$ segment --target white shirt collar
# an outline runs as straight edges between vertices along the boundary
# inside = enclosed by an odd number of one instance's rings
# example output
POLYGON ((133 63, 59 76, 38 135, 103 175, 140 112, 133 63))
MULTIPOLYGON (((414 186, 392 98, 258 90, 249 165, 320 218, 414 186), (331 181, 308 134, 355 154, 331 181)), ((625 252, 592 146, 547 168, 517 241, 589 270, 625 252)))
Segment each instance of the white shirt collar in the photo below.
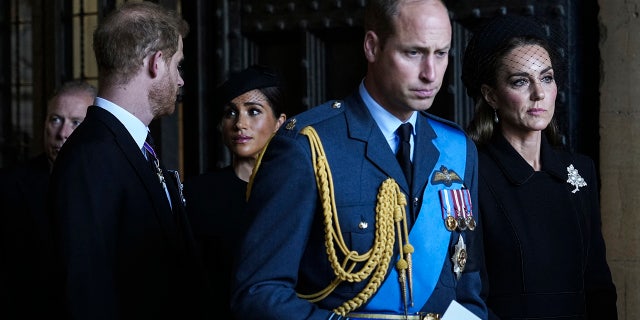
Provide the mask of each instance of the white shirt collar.
MULTIPOLYGON (((364 85, 364 81, 362 81, 359 87, 359 93, 377 125, 381 130, 390 147, 395 152, 397 148, 398 142, 397 136, 395 132, 397 129, 403 122, 386 110, 371 97, 364 85)), ((413 127, 412 138, 416 131, 417 112, 414 111, 412 115, 407 122, 411 123, 413 127)))
POLYGON ((149 128, 140 120, 132 114, 126 110, 112 102, 103 98, 96 97, 95 101, 95 105, 104 109, 112 114, 122 123, 138 145, 139 149, 142 149, 144 141, 146 140, 147 135, 149 132, 149 128))

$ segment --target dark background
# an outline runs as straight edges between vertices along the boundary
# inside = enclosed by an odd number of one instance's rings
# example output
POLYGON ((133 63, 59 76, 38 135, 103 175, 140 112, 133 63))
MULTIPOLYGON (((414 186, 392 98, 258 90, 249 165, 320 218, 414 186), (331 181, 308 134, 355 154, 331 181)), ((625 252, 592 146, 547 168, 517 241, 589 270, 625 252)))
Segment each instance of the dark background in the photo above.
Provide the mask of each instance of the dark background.
MULTIPOLYGON (((163 0, 157 2, 180 11, 191 27, 190 34, 185 38, 184 95, 176 113, 151 125, 161 159, 167 167, 180 169, 184 178, 227 164, 231 160, 228 152, 222 144, 213 119, 215 109, 213 91, 230 73, 255 63, 269 65, 281 73, 285 80, 289 94, 286 113, 290 117, 329 99, 339 99, 353 91, 364 75, 362 15, 366 0, 289 1, 163 0)), ((431 112, 465 126, 473 113, 472 102, 467 97, 460 79, 461 56, 470 32, 482 19, 506 13, 534 16, 547 24, 550 31, 559 36, 559 45, 563 47, 568 74, 565 84, 559 93, 556 111, 569 148, 587 154, 599 163, 599 68, 600 58, 598 48, 598 5, 596 0, 556 1, 508 1, 448 0, 448 5, 453 23, 453 46, 443 88, 438 95, 431 112)), ((46 99, 59 84, 74 77, 72 72, 71 35, 78 27, 71 24, 71 0, 31 0, 33 48, 33 77, 32 94, 34 131, 16 134, 16 118, 21 110, 13 106, 21 90, 16 90, 16 70, 10 57, 16 45, 16 35, 9 27, 12 12, 19 0, 2 0, 0 4, 0 63, 0 166, 6 166, 42 151, 41 136, 46 99)), ((117 5, 115 0, 92 0, 98 2, 98 19, 117 5)))

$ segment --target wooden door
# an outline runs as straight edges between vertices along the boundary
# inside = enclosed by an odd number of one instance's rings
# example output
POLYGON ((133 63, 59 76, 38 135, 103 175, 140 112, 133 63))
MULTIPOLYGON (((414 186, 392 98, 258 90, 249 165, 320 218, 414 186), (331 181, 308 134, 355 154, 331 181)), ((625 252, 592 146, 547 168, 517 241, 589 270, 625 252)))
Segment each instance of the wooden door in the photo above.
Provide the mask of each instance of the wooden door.
MULTIPOLYGON (((205 1, 183 1, 183 13, 194 27, 185 42, 187 72, 194 75, 186 79, 187 83, 196 83, 195 90, 185 96, 185 104, 189 105, 184 111, 186 136, 185 147, 185 170, 188 176, 229 163, 230 157, 221 142, 211 116, 214 106, 210 104, 215 87, 232 71, 236 71, 255 63, 272 66, 283 75, 289 93, 287 113, 290 117, 329 99, 339 99, 356 89, 365 73, 366 66, 363 54, 363 15, 365 0, 333 0, 329 1, 285 0, 205 1), (190 57, 192 51, 198 53, 196 58, 190 57)), ((453 46, 444 85, 430 111, 435 114, 456 122, 463 126, 467 124, 473 112, 472 101, 467 97, 460 79, 460 69, 462 52, 473 27, 483 19, 496 15, 510 13, 535 16, 547 22, 549 26, 564 33, 569 72, 566 87, 559 95, 558 116, 565 132, 568 145, 597 159, 597 127, 598 75, 584 76, 585 66, 596 65, 599 60, 592 52, 597 52, 597 5, 594 0, 584 1, 502 1, 448 0, 453 24, 453 46)), ((589 69, 595 73, 600 70, 589 69)))

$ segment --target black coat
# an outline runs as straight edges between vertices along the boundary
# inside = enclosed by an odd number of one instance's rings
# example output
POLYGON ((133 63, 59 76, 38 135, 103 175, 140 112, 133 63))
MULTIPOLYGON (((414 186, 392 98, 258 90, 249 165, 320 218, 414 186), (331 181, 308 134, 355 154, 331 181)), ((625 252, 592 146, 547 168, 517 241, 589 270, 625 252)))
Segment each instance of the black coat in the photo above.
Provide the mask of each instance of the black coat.
POLYGON ((230 289, 232 274, 233 261, 238 251, 246 226, 250 220, 245 213, 247 183, 236 176, 232 166, 228 166, 219 170, 202 174, 185 180, 184 191, 187 202, 186 208, 189 219, 193 227, 194 236, 204 257, 205 267, 208 278, 207 308, 211 310, 212 319, 233 319, 230 308, 230 289))
POLYGON ((50 165, 47 155, 43 153, 14 167, 0 169, 0 239, 0 319, 23 319, 42 318, 49 315, 51 298, 47 296, 49 287, 47 274, 50 267, 49 263, 50 245, 48 229, 49 221, 45 208, 45 202, 50 172, 50 165))
POLYGON ((198 319, 201 315, 203 272, 201 261, 196 252, 190 227, 177 193, 176 182, 165 172, 173 204, 171 208, 157 175, 149 166, 140 148, 119 120, 101 107, 91 106, 83 123, 77 128, 64 145, 55 163, 51 178, 48 200, 52 211, 54 241, 59 260, 57 265, 61 268, 56 276, 60 281, 59 294, 65 298, 64 306, 72 319, 198 319))
POLYGON ((501 135, 496 135, 488 146, 479 149, 479 202, 484 231, 484 239, 489 289, 488 305, 493 318, 514 319, 617 319, 616 302, 616 291, 606 259, 605 244, 602 236, 597 175, 592 160, 585 156, 553 149, 544 137, 541 149, 542 170, 536 172, 511 146, 501 135), (571 175, 568 169, 571 165, 578 171, 571 175), (584 179, 585 185, 578 183, 580 177, 584 179))

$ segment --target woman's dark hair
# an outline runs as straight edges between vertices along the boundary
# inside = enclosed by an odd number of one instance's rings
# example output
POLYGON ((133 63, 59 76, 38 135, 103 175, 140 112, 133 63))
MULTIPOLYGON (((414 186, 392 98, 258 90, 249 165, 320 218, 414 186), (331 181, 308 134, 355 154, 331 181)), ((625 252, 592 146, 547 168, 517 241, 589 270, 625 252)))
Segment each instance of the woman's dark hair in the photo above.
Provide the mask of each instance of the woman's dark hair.
POLYGON ((284 112, 285 100, 285 96, 282 88, 278 86, 268 87, 257 89, 263 94, 264 94, 271 106, 272 111, 275 118, 279 118, 280 114, 284 112))
MULTIPOLYGON (((475 115, 467 127, 467 132, 472 140, 479 146, 488 142, 497 131, 496 129, 499 124, 494 122, 494 109, 485 101, 480 88, 484 85, 495 87, 497 83, 497 75, 504 58, 516 48, 528 45, 537 45, 546 50, 549 55, 556 77, 556 82, 559 88, 563 80, 562 76, 564 71, 561 66, 564 65, 558 52, 550 45, 546 31, 538 22, 530 18, 509 16, 502 16, 492 20, 477 32, 473 36, 466 47, 463 60, 462 80, 466 87, 467 93, 475 102, 475 115)), ((543 131, 550 143, 554 145, 561 145, 561 136, 554 116, 547 127, 543 131)))

